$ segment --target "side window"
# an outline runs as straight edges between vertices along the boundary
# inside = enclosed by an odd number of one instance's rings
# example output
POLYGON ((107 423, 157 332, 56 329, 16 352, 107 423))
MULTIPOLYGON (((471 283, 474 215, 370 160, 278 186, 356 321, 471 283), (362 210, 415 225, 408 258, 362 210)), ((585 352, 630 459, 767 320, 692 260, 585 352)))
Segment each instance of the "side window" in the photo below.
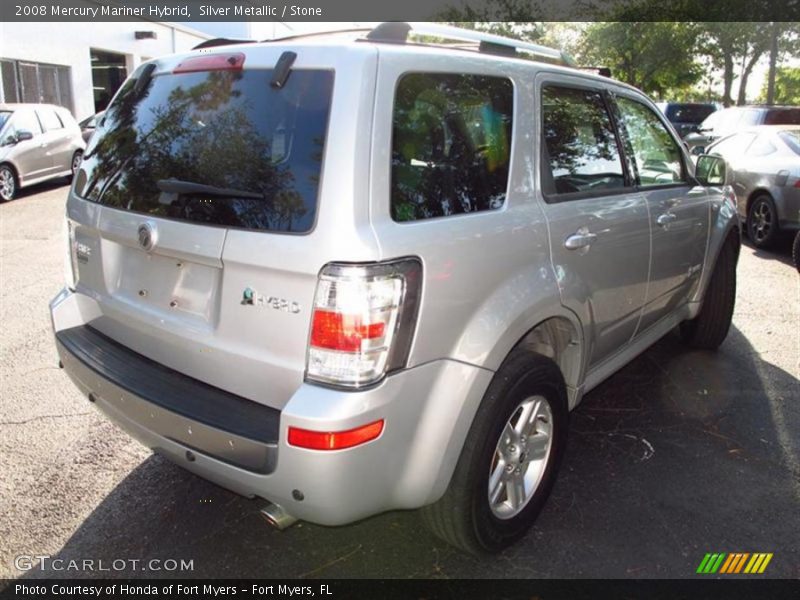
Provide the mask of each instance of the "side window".
POLYGON ((617 103, 621 121, 637 173, 638 184, 643 187, 680 183, 685 181, 683 171, 682 154, 678 144, 658 117, 650 108, 636 101, 618 96, 617 103))
POLYGON ((732 135, 723 139, 709 147, 708 154, 716 154, 728 158, 737 157, 745 153, 748 148, 755 137, 754 133, 743 133, 732 135))
POLYGON ((42 133, 42 129, 35 113, 31 110, 21 110, 16 112, 12 118, 9 130, 9 133, 14 135, 20 131, 29 131, 35 136, 42 133))
POLYGON ((623 188, 625 184, 625 176, 613 125, 601 93, 593 90, 547 85, 542 89, 543 141, 544 157, 542 179, 543 193, 550 196, 584 192, 601 192, 623 188))
POLYGON ((413 73, 401 77, 396 90, 393 120, 391 190, 391 214, 394 221, 403 222, 500 208, 504 203, 508 186, 513 110, 513 84, 508 78, 474 75, 431 73, 413 73))
POLYGON ((777 148, 770 140, 767 135, 762 134, 758 136, 754 142, 747 148, 747 154, 751 156, 761 157, 769 155, 776 152, 777 148))
POLYGON ((42 109, 37 111, 43 127, 45 131, 49 131, 63 128, 63 125, 58 115, 51 109, 42 109))

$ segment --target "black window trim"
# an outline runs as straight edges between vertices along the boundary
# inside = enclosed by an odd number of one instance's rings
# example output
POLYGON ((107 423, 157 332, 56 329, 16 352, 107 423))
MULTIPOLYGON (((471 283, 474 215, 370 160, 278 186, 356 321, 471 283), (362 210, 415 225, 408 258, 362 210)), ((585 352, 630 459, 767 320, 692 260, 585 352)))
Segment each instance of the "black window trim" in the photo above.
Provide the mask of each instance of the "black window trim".
POLYGON ((546 87, 554 87, 574 89, 599 93, 603 101, 604 108, 611 123, 621 161, 625 185, 619 188, 552 194, 546 193, 542 184, 545 169, 550 170, 549 153, 544 138, 544 111, 540 109, 540 129, 539 144, 540 190, 542 197, 547 204, 554 204, 628 194, 636 191, 632 176, 629 169, 627 153, 625 153, 617 123, 616 116, 611 109, 609 90, 599 84, 593 85, 594 82, 569 82, 556 79, 543 79, 538 87, 536 99, 539 108, 541 108, 543 92, 546 87))
POLYGON ((391 129, 389 139, 388 180, 389 186, 387 197, 388 201, 387 207, 390 222, 398 226, 408 226, 438 221, 443 219, 462 218, 472 217, 478 215, 499 214, 505 212, 508 208, 508 200, 511 188, 515 147, 517 142, 516 130, 518 126, 518 90, 514 78, 510 75, 481 72, 465 71, 433 70, 421 70, 411 69, 399 73, 395 80, 392 95, 391 120, 391 129), (512 87, 512 102, 511 113, 512 117, 511 136, 511 142, 509 146, 509 155, 508 174, 504 196, 503 203, 496 208, 448 215, 441 215, 433 217, 403 221, 397 221, 392 214, 392 151, 394 147, 394 117, 396 106, 397 92, 402 79, 409 75, 439 75, 492 77, 498 79, 504 79, 510 82, 512 87))
MULTIPOLYGON (((636 173, 634 187, 635 191, 644 192, 673 189, 677 189, 686 187, 690 188, 699 184, 686 163, 686 159, 683 142, 675 138, 670 129, 669 122, 660 110, 653 110, 647 103, 642 101, 642 98, 637 97, 633 94, 620 94, 619 96, 628 100, 639 104, 652 112, 660 122, 672 139, 677 145, 679 149, 679 158, 681 166, 682 181, 655 185, 643 186, 639 181, 639 176, 633 155, 633 148, 629 148, 631 156, 630 161, 636 173)), ((621 131, 625 131, 625 140, 629 139, 627 130, 620 117, 618 125, 621 131)), ((617 111, 616 95, 613 100, 616 109, 617 111)), ((615 112, 614 119, 622 116, 615 112)))

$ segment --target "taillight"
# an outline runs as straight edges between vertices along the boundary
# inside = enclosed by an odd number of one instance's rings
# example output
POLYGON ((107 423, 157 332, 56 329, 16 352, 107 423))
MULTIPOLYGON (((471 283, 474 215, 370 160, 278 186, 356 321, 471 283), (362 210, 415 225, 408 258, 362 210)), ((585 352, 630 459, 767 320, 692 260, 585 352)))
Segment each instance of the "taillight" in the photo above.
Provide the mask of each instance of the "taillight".
POLYGON ((317 450, 337 450, 354 447, 373 440, 379 437, 383 430, 384 424, 383 419, 350 430, 335 432, 325 432, 308 430, 292 427, 288 427, 288 445, 317 450))
POLYGON ((227 53, 225 54, 211 54, 195 56, 183 60, 173 71, 174 74, 204 71, 209 71, 232 70, 237 71, 242 70, 245 59, 244 53, 227 53))
POLYGON ((356 388, 378 382, 386 373, 405 367, 412 341, 421 286, 421 263, 416 259, 402 259, 384 263, 362 265, 330 264, 323 269, 319 277, 311 323, 306 376, 308 380, 334 385, 356 388))

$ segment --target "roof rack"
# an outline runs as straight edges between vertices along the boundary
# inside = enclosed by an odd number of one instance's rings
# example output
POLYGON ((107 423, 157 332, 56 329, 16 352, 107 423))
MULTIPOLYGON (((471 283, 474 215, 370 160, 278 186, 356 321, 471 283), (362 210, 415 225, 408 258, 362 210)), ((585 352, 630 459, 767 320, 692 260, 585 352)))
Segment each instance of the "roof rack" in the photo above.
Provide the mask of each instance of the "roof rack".
POLYGON ((496 54, 507 56, 515 56, 521 52, 548 59, 567 66, 576 66, 574 60, 565 53, 559 50, 540 45, 492 34, 445 25, 425 23, 385 22, 372 29, 366 37, 367 41, 386 43, 406 43, 410 33, 414 34, 467 42, 476 43, 480 52, 496 54))

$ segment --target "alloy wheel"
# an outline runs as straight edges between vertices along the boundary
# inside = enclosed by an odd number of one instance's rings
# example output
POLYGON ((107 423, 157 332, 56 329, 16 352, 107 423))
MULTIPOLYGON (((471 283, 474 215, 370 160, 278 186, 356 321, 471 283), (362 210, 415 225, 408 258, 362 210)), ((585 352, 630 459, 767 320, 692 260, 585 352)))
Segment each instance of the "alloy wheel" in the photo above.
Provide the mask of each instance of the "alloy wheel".
POLYGON ((496 446, 490 468, 488 487, 488 497, 491 510, 495 517, 502 519, 511 519, 523 510, 535 493, 545 472, 552 445, 552 411, 546 399, 541 396, 533 396, 522 401, 506 423, 496 446))

